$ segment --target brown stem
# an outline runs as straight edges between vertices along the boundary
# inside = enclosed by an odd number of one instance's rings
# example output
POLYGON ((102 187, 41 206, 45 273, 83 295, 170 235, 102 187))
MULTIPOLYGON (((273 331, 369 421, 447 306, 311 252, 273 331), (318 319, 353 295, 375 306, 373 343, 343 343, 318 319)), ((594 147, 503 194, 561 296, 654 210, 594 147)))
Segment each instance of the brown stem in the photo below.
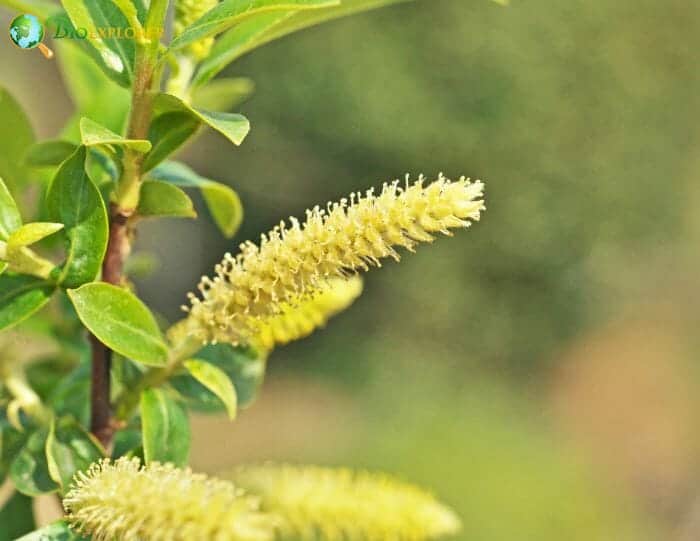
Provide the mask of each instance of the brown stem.
POLYGON ((111 351, 94 336, 90 335, 92 350, 91 395, 91 423, 90 430, 108 451, 111 444, 114 431, 111 420, 110 393, 110 383, 111 351))
MULTIPOLYGON (((106 449, 110 448, 116 425, 112 422, 112 412, 110 404, 111 386, 110 370, 112 353, 110 349, 98 340, 94 335, 90 335, 92 350, 91 395, 91 431, 106 449)), ((110 225, 108 245, 102 268, 102 277, 103 281, 117 286, 121 285, 124 260, 129 253, 128 217, 121 213, 116 205, 112 204, 110 208, 110 225)))
MULTIPOLYGON (((138 204, 141 180, 141 170, 143 155, 131 149, 126 149, 123 161, 123 173, 115 194, 115 200, 110 206, 110 227, 108 244, 102 269, 102 281, 121 287, 124 262, 130 250, 129 219, 135 212, 138 204)), ((91 431, 109 452, 114 434, 118 423, 113 419, 110 398, 111 393, 110 374, 112 351, 91 334, 92 354, 91 397, 91 431)), ((158 48, 148 49, 138 48, 136 55, 135 77, 132 92, 132 104, 127 135, 131 139, 147 139, 152 109, 152 95, 154 58, 158 48)))

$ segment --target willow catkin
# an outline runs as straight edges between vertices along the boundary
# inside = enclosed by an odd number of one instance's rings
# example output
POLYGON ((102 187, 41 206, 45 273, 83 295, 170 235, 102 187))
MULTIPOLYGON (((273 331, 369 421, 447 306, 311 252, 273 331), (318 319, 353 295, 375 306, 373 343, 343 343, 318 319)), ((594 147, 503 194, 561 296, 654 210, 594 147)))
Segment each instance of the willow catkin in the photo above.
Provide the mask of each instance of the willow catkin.
POLYGON ((274 347, 304 338, 325 325, 330 318, 349 307, 357 298, 361 294, 363 286, 361 277, 356 275, 348 278, 333 278, 328 281, 327 287, 309 297, 282 307, 280 314, 267 318, 252 318, 250 325, 253 329, 250 340, 253 345, 262 350, 271 351, 274 347))
POLYGON ((261 496, 264 510, 278 515, 281 519, 277 534, 279 539, 295 539, 302 541, 322 539, 326 541, 423 541, 457 533, 461 524, 453 511, 436 500, 432 495, 417 487, 393 479, 385 475, 311 466, 261 465, 240 468, 231 476, 237 485, 261 496))
POLYGON ((248 495, 228 481, 218 480, 170 465, 152 464, 143 467, 137 458, 129 459, 123 457, 113 462, 107 459, 92 465, 87 472, 77 474, 71 489, 63 501, 70 526, 82 534, 91 535, 94 541, 211 541, 270 541, 277 519, 259 510, 259 499, 248 495))
POLYGON ((384 185, 380 194, 375 195, 371 189, 365 195, 355 194, 337 203, 329 203, 327 210, 316 207, 307 211, 305 223, 290 217, 290 226, 283 222, 262 238, 259 246, 249 242, 243 244, 237 257, 227 254, 215 270, 214 278, 203 277, 198 287, 199 296, 190 293, 188 332, 205 342, 219 342, 240 343, 252 334, 251 321, 268 318, 280 313, 286 305, 324 288, 328 279, 381 265, 381 260, 388 257, 399 260, 396 246, 412 251, 419 242, 432 242, 434 233, 451 234, 449 229, 469 226, 471 221, 477 221, 484 207, 482 182, 472 182, 464 178, 453 182, 441 176, 429 185, 422 176, 416 183, 400 186, 399 181, 384 185))

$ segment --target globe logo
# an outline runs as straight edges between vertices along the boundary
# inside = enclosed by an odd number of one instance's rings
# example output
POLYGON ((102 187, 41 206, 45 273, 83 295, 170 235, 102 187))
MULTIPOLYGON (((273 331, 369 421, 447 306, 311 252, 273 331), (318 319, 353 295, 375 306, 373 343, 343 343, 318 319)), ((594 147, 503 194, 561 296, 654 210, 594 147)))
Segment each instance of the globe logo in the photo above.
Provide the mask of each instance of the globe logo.
POLYGON ((28 49, 39 48, 46 58, 52 58, 53 52, 42 43, 44 36, 44 30, 43 26, 36 16, 29 14, 22 14, 13 19, 10 25, 9 30, 10 37, 14 44, 23 49, 28 49))

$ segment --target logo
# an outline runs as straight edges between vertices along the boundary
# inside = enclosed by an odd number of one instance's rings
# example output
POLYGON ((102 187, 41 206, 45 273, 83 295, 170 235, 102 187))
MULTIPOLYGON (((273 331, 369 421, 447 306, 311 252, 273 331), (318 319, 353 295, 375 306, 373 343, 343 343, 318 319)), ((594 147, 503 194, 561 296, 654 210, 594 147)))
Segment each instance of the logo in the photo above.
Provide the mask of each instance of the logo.
POLYGON ((53 51, 46 46, 42 41, 44 37, 44 27, 35 15, 27 14, 23 14, 14 18, 10 24, 9 30, 9 34, 12 41, 16 46, 22 49, 31 49, 38 48, 47 59, 53 58, 53 51))

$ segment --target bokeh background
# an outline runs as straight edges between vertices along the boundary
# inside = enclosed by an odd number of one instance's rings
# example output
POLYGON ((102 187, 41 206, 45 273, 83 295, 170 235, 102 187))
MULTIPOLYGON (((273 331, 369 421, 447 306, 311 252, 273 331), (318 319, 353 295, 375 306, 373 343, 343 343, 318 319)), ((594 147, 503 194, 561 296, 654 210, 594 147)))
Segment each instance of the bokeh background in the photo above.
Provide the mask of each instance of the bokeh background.
MULTIPOLYGON (((488 209, 480 224, 367 275, 365 292, 353 307, 311 338, 274 352, 262 396, 231 425, 219 417, 196 417, 193 466, 213 473, 245 461, 271 459, 382 469, 429 487, 461 513, 464 541, 700 540, 700 407, 699 272, 700 136, 700 5, 686 0, 626 0, 514 1, 508 8, 486 0, 423 0, 327 24, 271 44, 236 63, 225 75, 251 77, 257 85, 254 95, 239 109, 252 121, 253 131, 240 149, 208 132, 180 156, 203 175, 231 184, 241 195, 247 212, 243 228, 233 242, 222 238, 204 216, 197 223, 169 221, 142 227, 137 250, 158 255, 159 270, 137 283, 140 293, 165 317, 176 320, 186 292, 229 250, 310 206, 411 173, 466 175, 486 181, 488 209)), ((7 45, 2 45, 3 82, 29 111, 41 136, 56 136, 72 107, 55 64, 7 45)))

